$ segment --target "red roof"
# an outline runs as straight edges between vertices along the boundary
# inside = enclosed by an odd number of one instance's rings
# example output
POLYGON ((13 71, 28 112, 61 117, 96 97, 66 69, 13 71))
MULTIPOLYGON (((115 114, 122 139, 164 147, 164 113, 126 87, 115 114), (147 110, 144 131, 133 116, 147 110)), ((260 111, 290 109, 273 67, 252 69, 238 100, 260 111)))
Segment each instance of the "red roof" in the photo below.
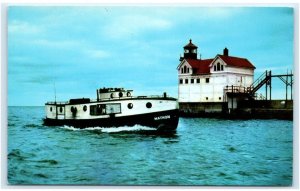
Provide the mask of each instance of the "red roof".
POLYGON ((250 68, 256 69, 254 68, 256 67, 252 65, 251 62, 244 58, 234 57, 230 56, 218 55, 225 63, 231 66, 239 67, 250 68))
MULTIPOLYGON (((210 70, 209 66, 212 62, 214 59, 199 60, 197 59, 185 59, 191 66, 193 69, 193 74, 210 74, 210 70)), ((219 56, 227 65, 237 67, 250 68, 255 69, 255 68, 251 63, 251 62, 244 58, 232 57, 233 56, 216 55, 219 56)))
POLYGON ((212 59, 201 60, 195 59, 186 59, 186 61, 190 64, 193 69, 193 74, 208 74, 210 73, 210 69, 209 67, 210 63, 214 60, 212 59))

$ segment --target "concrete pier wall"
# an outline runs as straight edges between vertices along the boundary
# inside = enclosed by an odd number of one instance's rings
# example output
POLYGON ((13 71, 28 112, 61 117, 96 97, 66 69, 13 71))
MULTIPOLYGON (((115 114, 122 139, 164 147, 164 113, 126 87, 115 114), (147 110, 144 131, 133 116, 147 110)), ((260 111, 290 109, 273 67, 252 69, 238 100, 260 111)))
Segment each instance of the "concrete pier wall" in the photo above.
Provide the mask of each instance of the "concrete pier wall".
POLYGON ((228 108, 227 102, 220 103, 220 102, 196 103, 179 103, 180 112, 180 116, 187 117, 206 117, 219 118, 223 118, 234 119, 232 118, 241 119, 280 119, 293 120, 293 101, 289 100, 248 100, 244 100, 237 103, 237 108, 235 109, 228 108))

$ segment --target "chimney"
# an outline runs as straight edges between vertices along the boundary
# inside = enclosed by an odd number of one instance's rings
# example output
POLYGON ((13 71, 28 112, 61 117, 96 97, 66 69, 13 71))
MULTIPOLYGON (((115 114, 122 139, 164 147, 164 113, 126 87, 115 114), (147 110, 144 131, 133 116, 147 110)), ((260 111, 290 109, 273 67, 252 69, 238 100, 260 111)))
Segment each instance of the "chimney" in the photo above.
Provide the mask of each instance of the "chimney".
POLYGON ((229 51, 225 46, 225 49, 223 51, 223 55, 225 56, 229 56, 229 51))

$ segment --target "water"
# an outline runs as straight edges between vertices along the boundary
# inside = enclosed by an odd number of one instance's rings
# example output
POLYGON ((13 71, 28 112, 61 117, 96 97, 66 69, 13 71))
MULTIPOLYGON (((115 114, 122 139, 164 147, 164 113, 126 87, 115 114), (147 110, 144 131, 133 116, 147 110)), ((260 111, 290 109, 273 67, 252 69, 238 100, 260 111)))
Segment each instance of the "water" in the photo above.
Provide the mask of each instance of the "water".
POLYGON ((135 126, 132 132, 129 127, 106 129, 101 128, 81 130, 66 126, 62 127, 46 127, 41 124, 44 113, 44 107, 8 107, 8 183, 13 184, 43 184, 118 185, 236 185, 249 186, 282 185, 287 186, 292 184, 293 142, 293 122, 281 120, 229 120, 190 118, 180 118, 178 128, 175 134, 169 135, 141 134, 140 130, 154 131, 149 127, 135 126))

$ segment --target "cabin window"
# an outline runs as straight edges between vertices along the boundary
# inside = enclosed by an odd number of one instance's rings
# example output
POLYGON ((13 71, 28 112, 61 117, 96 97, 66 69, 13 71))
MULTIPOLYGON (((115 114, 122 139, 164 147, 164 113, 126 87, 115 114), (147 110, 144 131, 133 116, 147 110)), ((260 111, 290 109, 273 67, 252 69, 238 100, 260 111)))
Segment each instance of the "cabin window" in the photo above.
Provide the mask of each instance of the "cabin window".
POLYGON ((181 73, 183 73, 183 68, 181 68, 181 73))
POLYGON ((52 107, 50 107, 50 112, 52 112, 52 107))
POLYGON ((216 71, 216 65, 214 65, 214 71, 216 71))
POLYGON ((194 79, 191 79, 191 83, 194 83, 194 79))
POLYGON ((147 102, 146 105, 147 108, 151 108, 152 107, 152 103, 151 102, 147 102))
POLYGON ((87 110, 87 106, 85 104, 83 107, 83 111, 86 112, 87 110))
POLYGON ((208 97, 206 97, 206 100, 208 100, 208 97))
POLYGON ((217 71, 220 71, 220 63, 218 61, 217 66, 217 71))
POLYGON ((187 73, 189 73, 189 68, 187 68, 187 73))
POLYGON ((221 66, 221 71, 225 70, 224 69, 224 66, 222 64, 221 66))
POLYGON ((123 97, 123 93, 121 92, 119 92, 119 97, 123 97))
POLYGON ((206 78, 206 83, 209 83, 209 78, 206 78))
POLYGON ((132 103, 128 103, 127 107, 130 109, 134 108, 133 107, 133 104, 132 103))
POLYGON ((197 81, 197 83, 200 83, 200 78, 198 78, 197 81))
POLYGON ((188 84, 188 79, 185 79, 185 84, 188 84))
POLYGON ((63 112, 63 108, 61 106, 59 110, 60 112, 61 114, 63 112))
POLYGON ((90 115, 99 115, 112 114, 121 113, 121 105, 120 103, 117 103, 113 104, 103 104, 91 105, 90 108, 90 115))
POLYGON ((185 67, 184 65, 184 73, 186 73, 187 69, 186 65, 185 67))
POLYGON ((181 84, 183 84, 183 79, 180 79, 179 82, 181 84))
POLYGON ((219 100, 221 100, 221 97, 219 97, 219 100))

